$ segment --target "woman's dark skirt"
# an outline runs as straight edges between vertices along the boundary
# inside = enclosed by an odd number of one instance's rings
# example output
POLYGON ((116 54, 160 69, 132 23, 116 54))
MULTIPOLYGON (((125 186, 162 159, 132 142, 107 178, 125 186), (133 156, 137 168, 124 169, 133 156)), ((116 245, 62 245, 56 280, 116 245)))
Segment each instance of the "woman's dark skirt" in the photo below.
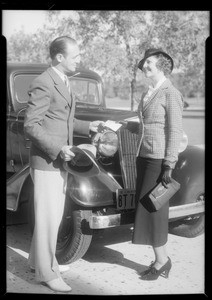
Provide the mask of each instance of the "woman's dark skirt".
POLYGON ((136 191, 137 205, 132 243, 139 244, 150 245, 154 247, 159 247, 165 245, 167 241, 168 237, 168 224, 169 204, 168 202, 159 210, 155 212, 149 212, 150 208, 147 203, 148 195, 153 188, 160 182, 161 176, 162 163, 163 159, 155 159, 138 157, 136 163, 137 172, 136 191))

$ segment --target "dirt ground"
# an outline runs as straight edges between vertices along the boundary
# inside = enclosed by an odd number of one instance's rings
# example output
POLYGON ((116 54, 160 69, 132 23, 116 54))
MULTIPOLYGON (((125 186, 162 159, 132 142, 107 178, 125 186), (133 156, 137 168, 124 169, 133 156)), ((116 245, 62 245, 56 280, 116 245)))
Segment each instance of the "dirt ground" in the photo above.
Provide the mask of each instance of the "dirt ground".
MULTIPOLYGON (((168 279, 161 277, 156 281, 149 282, 141 280, 139 273, 145 269, 151 262, 154 258, 152 248, 148 246, 135 245, 131 244, 132 226, 127 225, 121 227, 108 229, 104 231, 94 235, 91 246, 85 256, 81 259, 70 265, 70 271, 62 274, 63 280, 72 287, 71 295, 142 295, 165 294, 204 294, 204 258, 205 250, 204 235, 190 239, 169 234, 169 239, 167 249, 173 265, 168 279)), ((30 272, 27 263, 31 238, 28 226, 26 225, 13 225, 7 226, 7 254, 6 289, 7 293, 50 294, 58 294, 35 281, 34 274, 30 272)))

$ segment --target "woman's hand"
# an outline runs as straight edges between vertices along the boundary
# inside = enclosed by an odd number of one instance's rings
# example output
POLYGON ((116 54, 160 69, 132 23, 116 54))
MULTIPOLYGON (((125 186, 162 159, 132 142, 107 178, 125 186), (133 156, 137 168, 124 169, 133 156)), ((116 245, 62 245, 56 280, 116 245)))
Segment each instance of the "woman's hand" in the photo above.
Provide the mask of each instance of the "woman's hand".
POLYGON ((172 173, 172 168, 171 168, 168 166, 164 166, 163 168, 162 179, 162 183, 164 187, 168 188, 167 184, 171 183, 172 173))

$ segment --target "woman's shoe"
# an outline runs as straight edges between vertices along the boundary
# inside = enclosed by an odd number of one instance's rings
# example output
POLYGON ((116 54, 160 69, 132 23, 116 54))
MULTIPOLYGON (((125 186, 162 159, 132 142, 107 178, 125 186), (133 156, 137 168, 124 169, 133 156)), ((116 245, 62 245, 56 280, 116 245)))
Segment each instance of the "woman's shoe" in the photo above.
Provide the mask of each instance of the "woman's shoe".
POLYGON ((139 274, 142 276, 148 274, 150 270, 153 266, 155 262, 156 261, 152 261, 148 268, 149 269, 147 269, 139 274))
POLYGON ((168 256, 168 261, 158 270, 154 267, 153 266, 147 270, 146 270, 145 274, 142 274, 141 277, 142 280, 157 280, 159 276, 164 276, 162 277, 168 278, 170 270, 172 266, 171 261, 171 260, 168 256))

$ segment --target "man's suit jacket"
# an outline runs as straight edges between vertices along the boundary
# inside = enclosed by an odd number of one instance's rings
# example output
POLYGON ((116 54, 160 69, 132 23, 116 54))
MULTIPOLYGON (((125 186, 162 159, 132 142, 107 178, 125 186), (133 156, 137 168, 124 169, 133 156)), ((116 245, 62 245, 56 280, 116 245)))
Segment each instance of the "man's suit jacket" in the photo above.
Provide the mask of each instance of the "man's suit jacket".
POLYGON ((164 164, 174 168, 175 165, 178 159, 178 152, 183 132, 182 122, 183 102, 183 98, 181 94, 172 84, 169 79, 166 79, 162 85, 156 90, 153 93, 144 103, 143 99, 145 95, 144 93, 138 107, 138 114, 140 121, 137 156, 159 159, 164 159, 164 164))
POLYGON ((62 167, 62 161, 59 154, 61 149, 64 145, 72 145, 73 141, 73 130, 78 133, 85 135, 89 134, 89 122, 85 121, 81 121, 74 118, 75 108, 75 99, 70 95, 66 86, 62 80, 51 67, 49 68, 36 78, 32 83, 29 90, 29 97, 28 106, 26 110, 24 125, 24 128, 26 135, 32 142, 30 152, 30 167, 42 170, 56 170, 62 167))

